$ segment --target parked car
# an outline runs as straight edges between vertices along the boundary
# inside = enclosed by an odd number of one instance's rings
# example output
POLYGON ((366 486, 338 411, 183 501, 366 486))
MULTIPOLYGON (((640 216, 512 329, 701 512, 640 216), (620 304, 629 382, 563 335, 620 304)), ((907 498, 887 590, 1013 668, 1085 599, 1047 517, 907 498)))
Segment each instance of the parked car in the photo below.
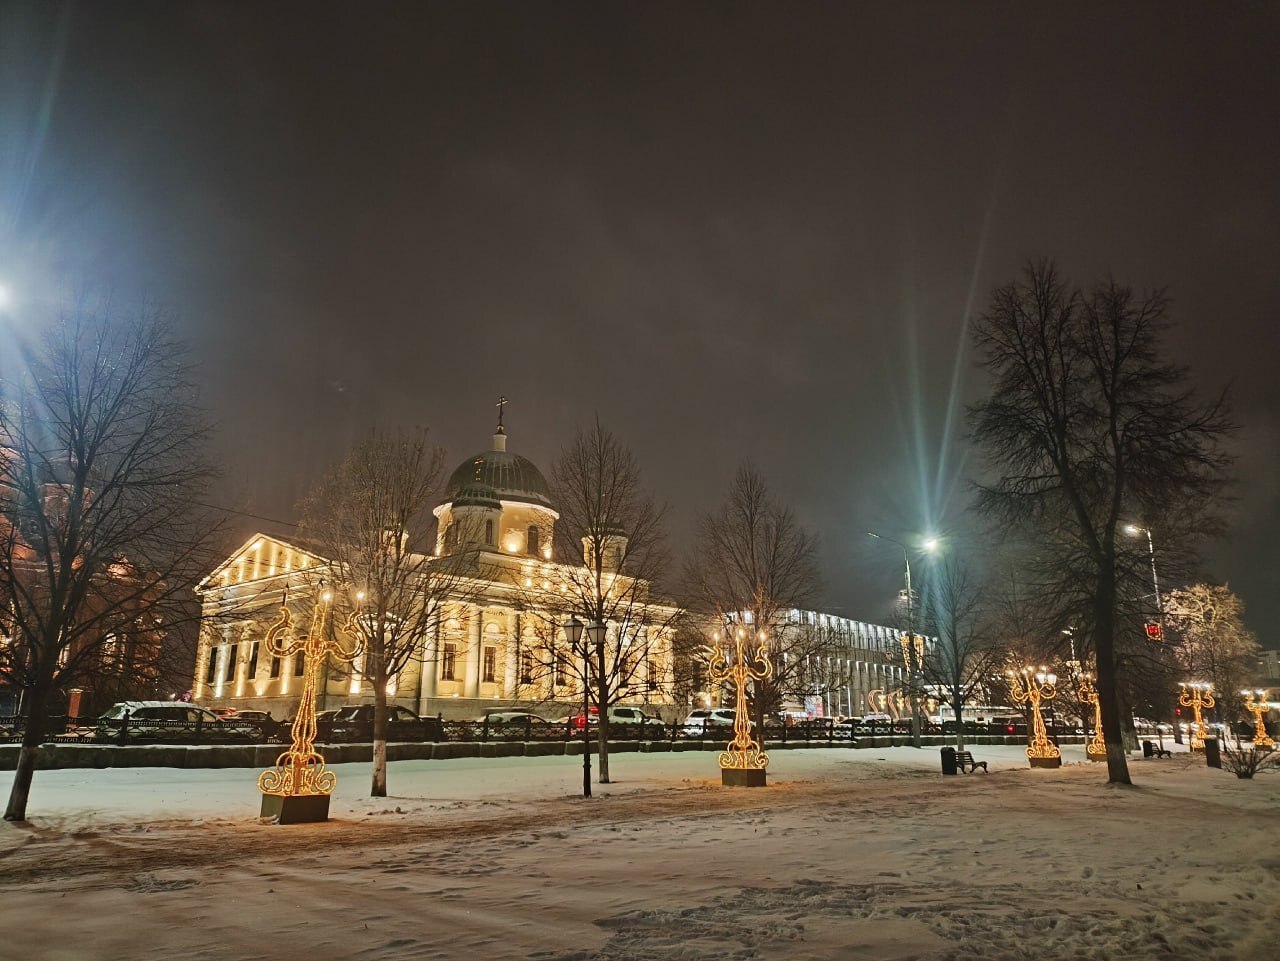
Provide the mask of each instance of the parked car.
POLYGON ((649 714, 637 707, 624 705, 616 705, 609 708, 607 712, 609 724, 638 727, 643 731, 661 731, 665 726, 665 722, 658 716, 649 714))
POLYGON ((490 712, 469 722, 473 736, 487 731, 494 736, 515 738, 536 732, 541 737, 545 737, 550 728, 557 723, 526 710, 503 710, 490 712))
POLYGON ((571 728, 577 731, 581 731, 588 724, 593 726, 598 723, 598 707, 594 705, 590 705, 587 713, 578 712, 564 719, 564 722, 568 724, 571 728))
POLYGON ((989 726, 990 732, 994 734, 1015 735, 1026 735, 1028 731, 1027 721, 1024 715, 1018 714, 1016 715, 1005 715, 992 717, 989 726))
MULTIPOLYGON (((638 725, 639 731, 658 731, 666 726, 661 718, 647 714, 639 708, 627 705, 614 705, 607 709, 607 715, 610 726, 620 726, 634 734, 638 725)), ((574 730, 581 731, 584 724, 584 715, 580 712, 566 719, 574 730)), ((586 723, 595 726, 598 722, 598 708, 594 705, 590 705, 586 723)))
POLYGON ((253 736, 251 729, 239 725, 232 719, 223 719, 209 709, 185 702, 169 701, 127 701, 117 703, 99 717, 95 731, 95 740, 102 742, 134 741, 154 743, 226 742, 249 741, 253 736))
MULTIPOLYGON (((372 741, 374 705, 370 704, 352 705, 337 709, 330 718, 322 719, 321 715, 317 715, 317 739, 322 741, 345 742, 357 742, 372 741)), ((402 705, 388 705, 387 734, 388 741, 416 742, 441 738, 440 722, 435 718, 421 718, 402 705)))
POLYGON ((706 733, 714 733, 719 734, 725 728, 731 728, 735 721, 736 713, 735 709, 721 708, 714 709, 700 709, 692 711, 686 718, 681 729, 684 736, 700 736, 706 733))
POLYGON ((284 738, 288 733, 288 727, 285 722, 274 719, 269 712, 249 709, 240 711, 230 719, 238 726, 253 729, 262 738, 266 740, 276 740, 284 738))

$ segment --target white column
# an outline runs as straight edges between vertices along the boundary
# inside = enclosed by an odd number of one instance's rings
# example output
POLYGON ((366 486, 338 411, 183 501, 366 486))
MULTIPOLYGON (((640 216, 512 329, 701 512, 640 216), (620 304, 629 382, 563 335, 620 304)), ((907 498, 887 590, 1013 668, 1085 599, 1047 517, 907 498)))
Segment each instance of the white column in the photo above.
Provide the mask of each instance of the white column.
POLYGON ((505 619, 506 625, 506 637, 504 647, 504 659, 502 683, 502 696, 509 699, 516 698, 519 664, 519 654, 523 640, 519 634, 521 627, 519 614, 515 612, 508 612, 505 619))
POLYGON ((466 653, 464 689, 464 696, 471 698, 479 697, 479 681, 481 670, 482 644, 482 631, 483 609, 476 605, 471 615, 468 629, 469 641, 469 647, 466 653))
MULTIPOLYGON (((434 632, 429 632, 424 641, 422 670, 420 678, 420 700, 436 697, 438 688, 440 638, 443 627, 444 618, 442 614, 437 620, 434 632)), ((420 702, 419 710, 421 714, 422 706, 420 702)))

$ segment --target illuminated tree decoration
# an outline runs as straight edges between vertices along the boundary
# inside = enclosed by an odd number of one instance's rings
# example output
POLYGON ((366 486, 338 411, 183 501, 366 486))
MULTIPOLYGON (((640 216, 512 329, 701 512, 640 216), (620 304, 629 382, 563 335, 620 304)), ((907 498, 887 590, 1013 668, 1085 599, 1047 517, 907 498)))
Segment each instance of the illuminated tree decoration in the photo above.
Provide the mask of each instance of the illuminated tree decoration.
POLYGON ((1033 729, 1026 752, 1031 767, 1061 767, 1061 755, 1057 746, 1048 738, 1040 708, 1041 700, 1051 700, 1056 694, 1056 676, 1042 666, 1038 672, 1028 665, 1021 673, 1009 672, 1011 692, 1015 702, 1020 705, 1031 704, 1033 716, 1033 729))
POLYGON ((747 633, 746 628, 738 627, 732 631, 733 639, 732 658, 726 638, 716 633, 717 645, 710 660, 709 671, 711 680, 716 683, 732 680, 736 690, 734 736, 727 749, 719 755, 719 765, 722 771, 722 784, 738 786, 763 786, 769 758, 752 736, 746 693, 747 681, 769 678, 772 669, 767 654, 767 639, 763 631, 756 633, 757 647, 752 654, 746 649, 747 633))
MULTIPOLYGON (((303 816, 287 818, 284 810, 286 798, 324 797, 323 810, 326 818, 328 797, 336 787, 336 775, 325 768, 324 759, 314 746, 316 735, 315 703, 320 671, 328 655, 344 662, 352 662, 363 651, 359 640, 349 652, 326 637, 332 595, 326 592, 313 611, 310 629, 303 638, 291 633, 292 617, 287 606, 282 606, 279 619, 266 633, 265 648, 272 657, 285 657, 298 654, 304 657, 304 680, 297 714, 291 728, 292 744, 290 749, 279 756, 275 768, 261 773, 257 785, 263 796, 263 815, 278 814, 282 822, 323 819, 303 816)), ((353 638, 359 637, 349 626, 342 632, 353 638)))
POLYGON ((1194 716, 1191 732, 1190 747, 1192 751, 1203 751, 1208 730, 1203 718, 1202 711, 1214 707, 1215 702, 1210 684, 1202 682, 1184 682, 1179 684, 1182 689, 1179 696, 1179 702, 1182 706, 1192 708, 1194 716))
POLYGON ((1092 674, 1084 673, 1079 682, 1078 694, 1081 702, 1092 705, 1094 709, 1094 733, 1086 745, 1086 754, 1090 760, 1105 761, 1107 753, 1104 735, 1102 729, 1100 699, 1093 683, 1092 674))
POLYGON ((1268 709, 1264 690, 1244 690, 1240 692, 1244 698, 1246 709, 1254 715, 1255 723, 1255 731, 1253 742, 1254 748, 1275 747, 1275 742, 1266 732, 1264 716, 1268 709))

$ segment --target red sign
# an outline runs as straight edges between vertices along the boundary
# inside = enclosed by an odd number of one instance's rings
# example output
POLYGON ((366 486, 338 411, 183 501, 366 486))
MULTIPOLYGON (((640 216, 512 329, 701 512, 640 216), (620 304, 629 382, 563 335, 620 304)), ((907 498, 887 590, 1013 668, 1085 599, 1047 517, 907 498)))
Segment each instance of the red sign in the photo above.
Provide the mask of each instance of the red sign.
POLYGON ((1148 639, 1157 642, 1163 642, 1163 634, 1162 625, 1158 623, 1151 623, 1149 622, 1144 625, 1145 629, 1145 633, 1148 639))

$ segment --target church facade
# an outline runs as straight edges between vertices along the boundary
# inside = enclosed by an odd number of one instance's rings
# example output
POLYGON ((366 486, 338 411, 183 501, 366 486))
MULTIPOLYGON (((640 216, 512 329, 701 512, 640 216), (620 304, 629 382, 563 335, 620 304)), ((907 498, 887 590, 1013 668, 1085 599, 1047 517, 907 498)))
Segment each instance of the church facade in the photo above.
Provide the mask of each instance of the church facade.
MULTIPOLYGON (((436 510, 436 557, 466 549, 479 557, 474 576, 459 584, 458 598, 445 604, 418 648, 388 687, 388 700, 421 715, 458 719, 479 717, 489 710, 524 706, 552 718, 580 711, 583 700, 579 654, 568 648, 556 618, 537 602, 562 583, 590 572, 552 558, 552 536, 558 515, 544 476, 530 460, 506 450, 507 437, 500 424, 490 449, 467 459, 451 474, 436 510)), ((203 706, 269 710, 277 719, 294 716, 303 680, 302 654, 274 657, 265 645, 267 631, 287 602, 296 623, 305 626, 336 584, 325 558, 305 544, 262 533, 250 538, 201 582, 202 624, 192 686, 192 698, 203 706)), ((901 631, 811 611, 791 611, 788 616, 788 631, 811 632, 821 642, 805 646, 810 689, 790 705, 797 711, 823 715, 903 712, 904 667, 892 659, 901 631)), ((678 664, 673 642, 678 611, 655 601, 646 605, 645 627, 610 625, 605 639, 612 658, 623 658, 640 630, 643 653, 627 668, 617 702, 643 705, 647 712, 678 720, 690 706, 718 705, 722 692, 677 683, 676 672, 690 667, 678 664)), ((317 711, 372 700, 357 661, 351 669, 332 661, 321 674, 317 711)))
MULTIPOLYGON (((465 551, 476 557, 473 576, 457 578, 457 600, 444 602, 433 627, 388 689, 389 700, 422 715, 441 715, 448 719, 477 717, 491 709, 525 705, 554 718, 581 709, 583 694, 578 660, 558 627, 563 618, 539 609, 538 600, 555 587, 581 577, 586 569, 552 560, 552 535, 558 518, 544 476, 529 459, 506 450, 507 437, 500 424, 491 448, 465 460, 449 478, 442 503, 436 507, 436 558, 465 551)), ((203 620, 192 688, 193 700, 208 706, 268 710, 277 718, 294 715, 303 675, 301 654, 274 658, 265 646, 266 633, 286 599, 297 623, 305 623, 336 584, 325 558, 311 548, 277 537, 257 533, 200 584, 203 620)), ((677 609, 655 602, 645 604, 644 626, 609 624, 606 640, 612 663, 634 645, 636 631, 643 632, 643 654, 622 673, 618 703, 644 704, 651 713, 672 714, 673 664, 671 637, 677 609)), ((353 671, 331 662, 322 674, 318 711, 372 699, 356 660, 353 671)))

